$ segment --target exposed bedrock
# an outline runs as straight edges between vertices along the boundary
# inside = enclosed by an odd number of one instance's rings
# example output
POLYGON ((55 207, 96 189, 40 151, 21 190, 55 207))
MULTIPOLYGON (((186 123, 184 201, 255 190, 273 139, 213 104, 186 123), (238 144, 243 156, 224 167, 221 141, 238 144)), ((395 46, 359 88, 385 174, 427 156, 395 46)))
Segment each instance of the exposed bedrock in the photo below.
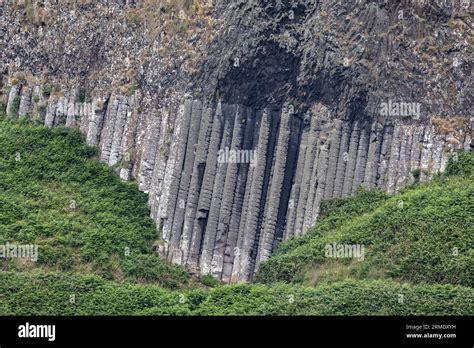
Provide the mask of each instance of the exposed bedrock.
POLYGON ((449 119, 420 122, 397 117, 362 117, 351 120, 337 119, 324 104, 316 104, 303 114, 287 103, 282 109, 272 105, 257 110, 240 104, 233 105, 222 103, 215 105, 184 97, 180 104, 157 110, 144 110, 138 107, 140 101, 138 93, 133 96, 109 95, 96 96, 90 103, 79 103, 77 91, 71 90, 60 96, 36 97, 39 86, 28 87, 14 86, 7 97, 7 110, 13 110, 15 101, 20 100, 17 117, 29 117, 49 127, 62 125, 79 128, 89 144, 99 147, 101 161, 113 167, 124 180, 137 180, 140 190, 148 193, 151 215, 160 230, 159 252, 170 261, 184 265, 194 273, 211 274, 227 282, 249 281, 261 262, 266 259, 280 242, 302 234, 317 221, 322 200, 352 195, 361 187, 371 189, 378 187, 391 194, 418 179, 424 181, 445 168, 449 154, 460 149, 470 150, 472 139, 472 120, 465 118, 458 120, 449 129, 449 119))

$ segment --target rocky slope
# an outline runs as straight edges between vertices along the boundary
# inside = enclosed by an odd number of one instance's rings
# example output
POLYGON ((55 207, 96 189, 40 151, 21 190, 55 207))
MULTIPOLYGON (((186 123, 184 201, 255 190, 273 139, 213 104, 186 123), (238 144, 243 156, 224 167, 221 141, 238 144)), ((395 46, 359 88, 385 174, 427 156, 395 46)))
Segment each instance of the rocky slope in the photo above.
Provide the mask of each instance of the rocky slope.
POLYGON ((260 262, 266 259, 280 242, 303 233, 317 221, 321 200, 352 195, 361 187, 379 187, 391 194, 417 179, 425 181, 444 169, 450 152, 472 148, 472 6, 463 1, 269 1, 108 1, 97 4, 87 1, 72 1, 65 5, 50 1, 32 3, 28 1, 2 2, 0 10, 2 97, 11 118, 28 117, 49 127, 60 125, 80 127, 89 144, 99 146, 101 160, 114 167, 124 180, 138 180, 141 190, 148 193, 151 213, 160 230, 163 243, 158 252, 195 273, 212 274, 227 282, 251 280, 260 262), (242 156, 221 158, 219 150, 242 156))

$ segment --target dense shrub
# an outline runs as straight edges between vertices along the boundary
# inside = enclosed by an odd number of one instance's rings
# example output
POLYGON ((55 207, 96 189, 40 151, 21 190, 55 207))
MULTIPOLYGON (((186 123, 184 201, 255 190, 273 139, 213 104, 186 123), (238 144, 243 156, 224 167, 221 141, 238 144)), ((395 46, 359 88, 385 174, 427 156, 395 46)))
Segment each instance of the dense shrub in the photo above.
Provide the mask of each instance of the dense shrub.
POLYGON ((184 269, 170 265, 158 257, 160 256, 153 254, 140 254, 136 255, 131 255, 123 260, 123 268, 126 276, 136 280, 141 280, 149 282, 156 282, 165 287, 170 288, 178 288, 183 284, 188 282, 190 276, 184 269))
POLYGON ((209 274, 207 274, 200 277, 200 280, 202 284, 208 287, 216 287, 220 284, 219 280, 215 278, 211 275, 209 274))
POLYGON ((473 309, 474 290, 470 288, 449 285, 419 286, 409 286, 393 282, 381 281, 344 281, 333 284, 324 285, 313 288, 280 284, 270 286, 260 285, 236 285, 222 287, 212 290, 199 309, 197 314, 210 315, 421 315, 432 314, 459 315, 471 313, 473 309))
POLYGON ((474 156, 469 152, 459 152, 449 158, 448 165, 446 170, 446 174, 451 176, 458 175, 468 176, 473 175, 474 171, 474 156))
POLYGON ((172 314, 177 315, 190 314, 190 309, 194 304, 183 300, 179 292, 172 292, 156 286, 146 285, 136 285, 125 283, 116 283, 104 280, 96 276, 75 276, 57 273, 56 274, 0 272, 0 315, 135 315, 152 308, 154 314, 168 315, 172 314))
POLYGON ((218 287, 208 291, 197 289, 182 291, 169 291, 153 285, 138 285, 105 281, 95 276, 75 276, 59 274, 0 272, 0 315, 370 315, 471 315, 474 310, 474 290, 466 287, 447 285, 425 285, 413 286, 385 281, 346 281, 314 288, 280 284, 270 286, 244 284, 218 287))

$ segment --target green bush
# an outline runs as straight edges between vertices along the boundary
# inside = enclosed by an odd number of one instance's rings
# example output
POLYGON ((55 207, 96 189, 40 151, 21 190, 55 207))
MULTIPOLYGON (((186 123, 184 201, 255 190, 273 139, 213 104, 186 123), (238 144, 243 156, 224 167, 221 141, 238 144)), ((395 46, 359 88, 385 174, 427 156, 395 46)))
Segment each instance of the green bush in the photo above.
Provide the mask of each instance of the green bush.
POLYGON ((446 174, 452 176, 457 175, 466 176, 471 176, 474 172, 474 157, 471 152, 466 152, 462 151, 455 154, 449 158, 448 165, 446 170, 446 174))
POLYGON ((222 287, 212 290, 197 312, 202 315, 425 315, 429 314, 438 315, 460 315, 472 313, 474 306, 474 290, 470 288, 448 285, 412 286, 384 281, 344 281, 328 285, 324 285, 312 288, 279 284, 271 286, 260 285, 236 285, 222 287))
POLYGON ((212 275, 208 274, 201 276, 200 279, 201 283, 206 286, 209 287, 213 288, 219 286, 220 283, 218 279, 214 278, 212 275))
POLYGON ((33 272, 29 273, 0 272, 0 315, 143 315, 152 309, 154 315, 185 315, 190 313, 195 304, 189 301, 178 292, 174 292, 150 285, 135 285, 127 283, 119 283, 106 281, 96 276, 76 276, 58 273, 46 274, 33 272))
POLYGON ((42 93, 44 97, 49 98, 53 89, 52 85, 48 84, 47 84, 42 87, 42 93))
POLYGON ((177 288, 189 281, 190 277, 188 273, 183 269, 169 264, 165 260, 160 259, 158 255, 150 254, 139 254, 137 255, 130 255, 123 260, 123 268, 126 276, 136 281, 156 282, 162 286, 169 288, 177 288))

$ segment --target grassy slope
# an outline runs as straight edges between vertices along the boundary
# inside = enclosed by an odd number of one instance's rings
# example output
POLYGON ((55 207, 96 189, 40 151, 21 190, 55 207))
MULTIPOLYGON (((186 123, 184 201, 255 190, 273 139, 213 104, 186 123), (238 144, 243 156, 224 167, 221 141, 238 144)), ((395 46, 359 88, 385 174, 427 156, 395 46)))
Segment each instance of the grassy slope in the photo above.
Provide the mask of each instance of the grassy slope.
POLYGON ((179 287, 188 281, 189 275, 182 268, 168 265, 152 252, 152 242, 159 237, 154 224, 149 217, 146 195, 138 191, 135 184, 122 182, 109 168, 91 159, 95 154, 95 150, 85 144, 82 137, 77 130, 58 128, 52 130, 44 128, 0 122, 0 243, 38 244, 40 252, 37 265, 12 259, 2 267, 12 270, 26 270, 38 267, 49 270, 99 274, 109 279, 121 280, 128 277, 133 280, 152 281, 168 287, 179 287))
POLYGON ((267 283, 278 281, 310 284, 331 282, 343 279, 389 279, 420 284, 434 284, 438 283, 471 286, 474 282, 472 269, 474 269, 474 178, 473 174, 474 158, 473 153, 460 153, 457 161, 449 164, 448 175, 439 176, 431 183, 415 185, 389 198, 378 192, 362 192, 357 196, 341 202, 332 203, 337 207, 330 212, 305 236, 283 244, 267 262, 261 265, 257 280, 267 283), (325 245, 334 242, 341 244, 360 244, 365 246, 365 261, 341 259, 329 259, 325 257, 325 245))
MULTIPOLYGON (((451 285, 411 285, 385 280, 351 280, 312 287, 285 284, 221 286, 211 290, 191 288, 194 284, 182 268, 169 265, 153 254, 151 244, 158 235, 148 215, 145 195, 139 192, 134 184, 121 182, 109 168, 92 160, 96 152, 85 145, 81 135, 75 130, 61 128, 50 130, 25 124, 16 125, 0 120, 0 242, 40 243, 40 259, 36 264, 20 263, 10 260, 7 266, 9 271, 0 271, 0 315, 41 314, 69 315, 92 314, 116 315, 245 314, 320 315, 409 314, 468 314, 473 312, 473 290, 467 287, 451 285), (127 247, 131 249, 131 257, 126 257, 123 251, 127 247), (76 208, 71 210, 70 199, 76 200, 76 208), (164 289, 163 286, 170 288, 182 287, 181 291, 164 289), (75 295, 75 304, 70 302, 70 295, 75 295), (405 297, 403 303, 398 302, 401 294, 405 297)), ((395 198, 388 198, 380 192, 364 193, 355 198, 330 203, 323 220, 308 235, 282 245, 272 259, 262 266, 262 271, 272 269, 290 255, 288 268, 293 270, 312 262, 312 246, 318 238, 346 228, 350 216, 365 214, 369 216, 395 198), (302 250, 309 251, 306 259, 296 252, 302 250)), ((296 281, 276 267, 264 277, 259 273, 259 278, 269 282, 296 281)))

